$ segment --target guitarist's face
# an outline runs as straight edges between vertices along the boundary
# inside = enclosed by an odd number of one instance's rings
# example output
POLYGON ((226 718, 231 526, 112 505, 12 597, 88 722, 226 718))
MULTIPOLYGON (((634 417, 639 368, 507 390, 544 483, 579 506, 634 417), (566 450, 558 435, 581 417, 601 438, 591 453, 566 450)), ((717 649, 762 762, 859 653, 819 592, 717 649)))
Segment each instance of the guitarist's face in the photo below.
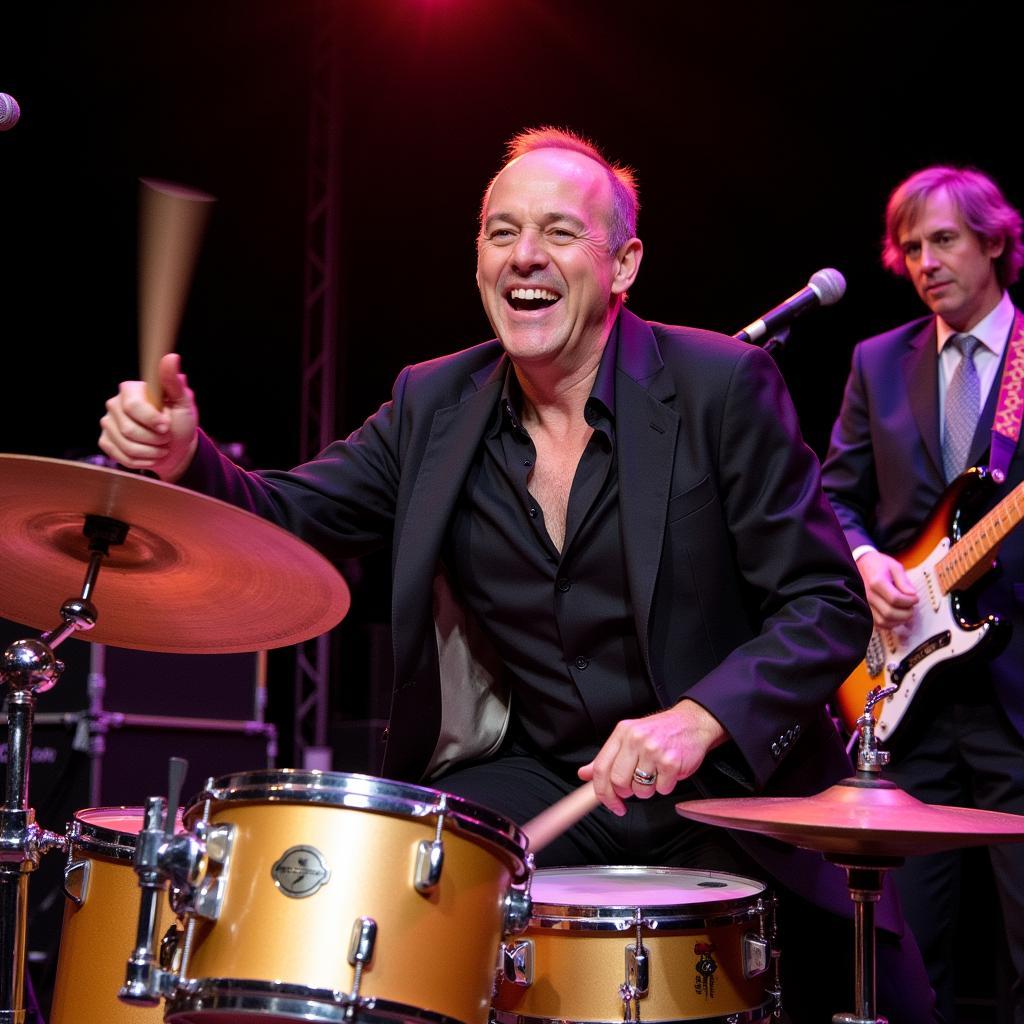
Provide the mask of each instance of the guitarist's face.
POLYGON ((969 331, 994 308, 1001 298, 1002 289, 998 282, 994 261, 1002 252, 1003 240, 983 240, 966 226, 955 204, 944 187, 928 195, 917 219, 902 229, 899 236, 907 271, 919 295, 928 307, 957 332, 969 331))

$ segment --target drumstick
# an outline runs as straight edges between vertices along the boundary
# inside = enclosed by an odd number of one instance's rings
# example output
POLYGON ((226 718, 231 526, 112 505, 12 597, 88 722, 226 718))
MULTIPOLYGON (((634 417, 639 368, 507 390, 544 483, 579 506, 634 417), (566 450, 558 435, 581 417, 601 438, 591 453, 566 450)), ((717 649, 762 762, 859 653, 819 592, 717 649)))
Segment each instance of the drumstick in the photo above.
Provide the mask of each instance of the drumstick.
POLYGON ((179 185, 149 180, 140 180, 139 268, 139 339, 140 369, 149 400, 160 409, 163 405, 157 370, 160 359, 173 350, 202 235, 215 197, 179 185))
POLYGON ((529 851, 533 853, 538 852, 563 833, 588 813, 597 807, 600 801, 595 792, 592 782, 588 782, 561 799, 526 823, 522 828, 529 841, 529 851))

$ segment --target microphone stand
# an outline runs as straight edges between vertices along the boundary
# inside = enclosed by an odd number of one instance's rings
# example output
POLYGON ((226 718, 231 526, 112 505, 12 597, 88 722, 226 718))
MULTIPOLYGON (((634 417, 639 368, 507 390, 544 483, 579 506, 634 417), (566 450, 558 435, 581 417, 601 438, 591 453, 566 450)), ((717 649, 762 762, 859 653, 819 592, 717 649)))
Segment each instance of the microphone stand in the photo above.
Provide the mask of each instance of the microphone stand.
POLYGON ((782 349, 789 339, 791 325, 786 325, 763 342, 761 346, 765 352, 774 355, 775 351, 782 349))

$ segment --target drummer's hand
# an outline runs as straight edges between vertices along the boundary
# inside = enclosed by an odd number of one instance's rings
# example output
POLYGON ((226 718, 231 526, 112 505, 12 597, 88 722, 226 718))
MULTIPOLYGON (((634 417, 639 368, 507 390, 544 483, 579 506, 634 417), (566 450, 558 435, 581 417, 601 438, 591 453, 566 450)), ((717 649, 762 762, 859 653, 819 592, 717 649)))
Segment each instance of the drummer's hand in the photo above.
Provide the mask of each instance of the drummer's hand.
POLYGON ((604 805, 620 816, 625 813, 624 799, 630 796, 649 798, 655 793, 668 794, 674 789, 678 781, 689 777, 699 768, 708 752, 727 741, 729 735, 719 721, 695 701, 686 699, 669 709, 644 718, 619 722, 595 759, 578 770, 579 777, 586 782, 592 780, 596 794, 604 805), (652 785, 639 784, 632 775, 636 769, 649 774, 656 773, 656 783, 652 785))
POLYGON ((149 402, 143 381, 129 381, 121 383, 118 394, 106 402, 107 413, 101 418, 100 450, 126 468, 151 470, 165 481, 173 482, 181 477, 191 462, 197 446, 198 414, 193 393, 184 374, 180 373, 180 356, 175 352, 162 357, 159 366, 159 379, 163 394, 164 408, 159 410, 149 402))

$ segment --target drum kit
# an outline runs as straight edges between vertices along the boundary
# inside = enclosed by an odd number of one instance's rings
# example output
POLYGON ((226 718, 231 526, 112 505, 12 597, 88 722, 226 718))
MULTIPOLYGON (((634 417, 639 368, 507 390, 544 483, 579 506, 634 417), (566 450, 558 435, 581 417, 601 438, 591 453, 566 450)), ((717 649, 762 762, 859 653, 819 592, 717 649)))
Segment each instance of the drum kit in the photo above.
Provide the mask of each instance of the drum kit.
MULTIPOLYGON (((45 853, 63 852, 65 909, 51 1024, 238 1024, 258 1018, 274 1024, 455 1024, 649 1021, 756 1022, 780 1013, 781 994, 773 899, 760 881, 717 872, 659 867, 533 868, 532 852, 595 802, 592 793, 567 797, 574 809, 519 827, 489 809, 434 789, 339 771, 262 770, 209 779, 200 793, 179 807, 184 763, 172 758, 167 796, 151 796, 142 808, 82 808, 62 834, 39 827, 27 799, 35 698, 55 685, 62 667, 53 651, 75 632, 110 645, 153 651, 228 653, 295 644, 330 629, 349 608, 348 588, 332 566, 304 543, 269 523, 221 502, 135 474, 58 460, 0 454, 0 554, 5 570, 0 615, 44 631, 3 651, 0 672, 7 693, 8 763, 0 826, 0 1024, 23 1024, 28 881, 45 853)), ((922 805, 879 776, 885 753, 876 748, 869 709, 865 710, 857 775, 814 797, 689 801, 677 807, 687 817, 729 828, 753 830, 821 853, 846 868, 855 912, 856 1011, 839 1017, 843 1024, 875 1024, 874 911, 885 872, 910 853, 1024 838, 1024 817, 922 805)))

